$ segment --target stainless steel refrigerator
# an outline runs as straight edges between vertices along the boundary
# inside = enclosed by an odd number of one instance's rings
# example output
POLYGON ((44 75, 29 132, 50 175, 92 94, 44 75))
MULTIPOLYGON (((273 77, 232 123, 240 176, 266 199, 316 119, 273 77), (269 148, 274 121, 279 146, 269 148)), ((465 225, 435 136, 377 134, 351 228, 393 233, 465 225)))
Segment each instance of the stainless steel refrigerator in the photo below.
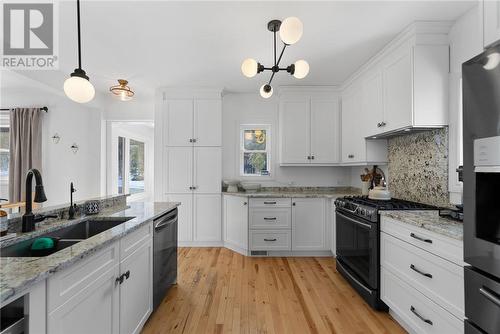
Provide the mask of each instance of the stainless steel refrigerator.
POLYGON ((462 69, 463 91, 463 152, 464 164, 463 168, 464 204, 464 260, 469 265, 465 269, 465 333, 500 333, 500 44, 486 50, 481 54, 463 64, 462 69))

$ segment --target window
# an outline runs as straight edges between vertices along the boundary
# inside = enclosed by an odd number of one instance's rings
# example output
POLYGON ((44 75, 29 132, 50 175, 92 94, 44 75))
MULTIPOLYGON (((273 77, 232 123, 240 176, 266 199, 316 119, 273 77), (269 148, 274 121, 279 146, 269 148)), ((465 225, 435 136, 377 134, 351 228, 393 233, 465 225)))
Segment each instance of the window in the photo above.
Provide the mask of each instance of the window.
POLYGON ((144 142, 119 136, 118 139, 118 170, 117 179, 118 193, 123 194, 128 193, 132 195, 145 192, 145 144, 144 142))
POLYGON ((270 125, 242 125, 240 128, 240 175, 245 176, 270 176, 270 151, 271 147, 270 136, 270 125))
POLYGON ((8 184, 9 169, 10 149, 9 150, 10 144, 10 137, 9 116, 7 113, 3 113, 0 116, 0 182, 8 184))
POLYGON ((144 192, 144 162, 145 146, 144 142, 134 140, 130 139, 130 161, 129 190, 130 194, 132 194, 144 192))

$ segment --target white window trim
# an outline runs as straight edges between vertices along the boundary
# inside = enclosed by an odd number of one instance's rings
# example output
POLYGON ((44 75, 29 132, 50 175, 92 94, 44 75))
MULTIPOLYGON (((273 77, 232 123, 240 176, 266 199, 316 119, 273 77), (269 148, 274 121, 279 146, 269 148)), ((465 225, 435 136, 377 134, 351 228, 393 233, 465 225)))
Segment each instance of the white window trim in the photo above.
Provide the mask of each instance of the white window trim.
POLYGON ((272 179, 272 132, 270 124, 240 124, 238 135, 239 147, 238 171, 240 178, 247 179, 264 179, 268 180, 272 179), (244 174, 244 137, 244 130, 253 130, 256 129, 261 129, 266 131, 266 151, 255 151, 258 152, 267 152, 267 164, 269 175, 254 175, 244 174))

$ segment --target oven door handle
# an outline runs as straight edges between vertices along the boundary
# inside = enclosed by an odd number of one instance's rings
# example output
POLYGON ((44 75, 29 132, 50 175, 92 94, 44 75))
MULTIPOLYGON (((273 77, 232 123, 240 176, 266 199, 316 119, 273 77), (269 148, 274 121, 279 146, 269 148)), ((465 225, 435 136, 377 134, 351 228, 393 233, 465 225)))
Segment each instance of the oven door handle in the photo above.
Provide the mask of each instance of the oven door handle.
POLYGON ((497 306, 500 307, 500 298, 492 291, 490 292, 488 288, 484 286, 479 289, 479 292, 486 298, 497 306))
POLYGON ((370 229, 372 229, 372 226, 369 224, 358 221, 347 216, 341 213, 337 212, 337 216, 338 215, 347 220, 353 223, 364 227, 370 229))

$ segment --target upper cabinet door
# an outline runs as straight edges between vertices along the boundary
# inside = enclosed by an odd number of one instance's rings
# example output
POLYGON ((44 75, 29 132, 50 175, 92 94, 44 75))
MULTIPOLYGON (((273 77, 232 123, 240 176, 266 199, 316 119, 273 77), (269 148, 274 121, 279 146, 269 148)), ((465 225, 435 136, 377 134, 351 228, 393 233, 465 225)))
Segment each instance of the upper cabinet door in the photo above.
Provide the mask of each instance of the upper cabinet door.
POLYGON ((363 125, 363 118, 361 98, 362 98, 362 90, 358 87, 352 87, 343 93, 342 98, 342 140, 341 161, 344 163, 354 163, 366 161, 366 144, 364 136, 362 135, 363 125))
POLYGON ((200 193, 221 193, 221 178, 222 162, 221 147, 196 147, 194 150, 194 179, 193 183, 195 192, 200 193))
POLYGON ((485 0, 483 3, 483 7, 484 17, 483 21, 484 29, 484 47, 487 47, 491 45, 500 40, 500 1, 485 0))
POLYGON ((386 125, 382 127, 380 132, 385 132, 401 128, 407 126, 412 125, 413 101, 412 53, 410 48, 405 45, 391 55, 383 67, 384 107, 384 121, 386 125))
POLYGON ((221 131, 222 118, 221 101, 213 99, 196 99, 194 102, 194 146, 221 146, 221 137, 222 129, 221 131))
POLYGON ((167 147, 165 153, 165 164, 166 170, 162 171, 166 177, 166 183, 165 187, 166 193, 191 193, 193 185, 193 147, 167 147))
POLYGON ((280 111, 281 155, 280 164, 305 164, 311 162, 308 158, 310 155, 310 98, 306 98, 298 100, 285 100, 280 103, 280 111))
POLYGON ((375 135, 383 130, 384 126, 383 99, 382 72, 379 70, 375 70, 374 72, 370 73, 363 79, 362 86, 362 102, 363 118, 362 123, 365 125, 366 129, 362 135, 366 137, 375 135))
POLYGON ((193 99, 172 99, 167 102, 167 113, 164 119, 164 128, 166 132, 165 142, 167 146, 192 146, 193 132, 193 99))
POLYGON ((310 128, 311 136, 311 152, 310 150, 311 162, 314 164, 322 164, 339 163, 339 143, 340 124, 339 103, 338 99, 326 100, 317 99, 313 98, 311 101, 311 107, 310 120, 311 124, 310 128))

